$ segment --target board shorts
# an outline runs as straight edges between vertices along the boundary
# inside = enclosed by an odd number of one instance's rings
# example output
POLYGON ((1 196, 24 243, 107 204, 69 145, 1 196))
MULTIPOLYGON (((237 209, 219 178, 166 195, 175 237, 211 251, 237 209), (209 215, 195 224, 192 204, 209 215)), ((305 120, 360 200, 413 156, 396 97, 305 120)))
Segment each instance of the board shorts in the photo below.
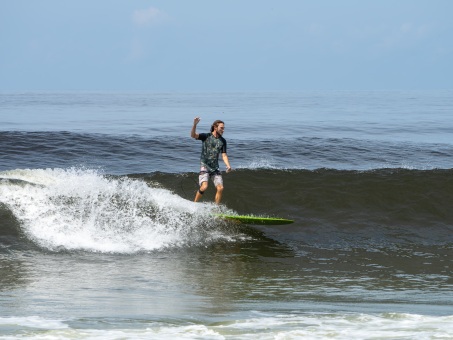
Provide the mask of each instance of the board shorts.
POLYGON ((201 186, 203 182, 208 182, 208 181, 210 177, 216 187, 219 185, 223 185, 223 179, 220 171, 218 170, 215 171, 211 173, 208 172, 206 167, 201 167, 199 175, 199 185, 201 186))

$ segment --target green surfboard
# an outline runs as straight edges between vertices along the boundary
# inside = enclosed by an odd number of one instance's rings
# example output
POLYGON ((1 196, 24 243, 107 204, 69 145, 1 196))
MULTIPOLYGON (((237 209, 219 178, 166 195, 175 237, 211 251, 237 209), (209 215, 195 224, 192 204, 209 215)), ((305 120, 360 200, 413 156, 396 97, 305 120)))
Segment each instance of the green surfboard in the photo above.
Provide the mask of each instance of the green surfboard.
POLYGON ((230 220, 246 224, 261 225, 279 225, 290 224, 295 221, 288 219, 271 217, 267 217, 248 215, 236 215, 220 214, 216 214, 215 216, 223 219, 230 220))

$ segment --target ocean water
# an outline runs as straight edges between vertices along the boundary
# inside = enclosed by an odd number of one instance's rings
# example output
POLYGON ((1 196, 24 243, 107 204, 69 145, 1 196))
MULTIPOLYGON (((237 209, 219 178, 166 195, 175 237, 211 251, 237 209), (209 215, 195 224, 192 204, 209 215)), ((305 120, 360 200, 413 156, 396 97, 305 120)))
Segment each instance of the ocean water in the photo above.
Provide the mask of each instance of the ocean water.
POLYGON ((408 91, 228 93, 0 93, 0 339, 367 339, 453 339, 453 105, 453 91, 408 91), (208 132, 214 119, 224 119, 229 158, 234 171, 224 175, 225 189, 221 207, 215 206, 212 183, 201 203, 192 203, 197 184, 200 143, 189 137, 194 116, 202 117, 197 132, 208 132), (218 210, 232 213, 277 216, 294 219, 294 224, 282 226, 240 225, 212 217, 218 210))

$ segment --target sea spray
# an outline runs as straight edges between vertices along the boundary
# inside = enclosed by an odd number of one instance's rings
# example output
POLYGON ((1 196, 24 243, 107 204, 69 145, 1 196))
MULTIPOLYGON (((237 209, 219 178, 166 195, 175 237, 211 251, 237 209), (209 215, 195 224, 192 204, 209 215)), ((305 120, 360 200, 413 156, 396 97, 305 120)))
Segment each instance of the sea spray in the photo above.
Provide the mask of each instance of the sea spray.
POLYGON ((69 169, 49 169, 23 170, 3 172, 0 177, 7 179, 15 178, 15 182, 5 183, 0 187, 1 200, 13 211, 25 234, 38 245, 49 250, 81 250, 97 252, 131 253, 164 249, 170 247, 181 247, 189 245, 203 245, 217 240, 231 240, 231 236, 216 229, 221 221, 214 221, 212 217, 213 206, 208 204, 195 204, 176 195, 166 189, 160 188, 155 184, 123 177, 108 177, 98 171, 73 168, 69 169))

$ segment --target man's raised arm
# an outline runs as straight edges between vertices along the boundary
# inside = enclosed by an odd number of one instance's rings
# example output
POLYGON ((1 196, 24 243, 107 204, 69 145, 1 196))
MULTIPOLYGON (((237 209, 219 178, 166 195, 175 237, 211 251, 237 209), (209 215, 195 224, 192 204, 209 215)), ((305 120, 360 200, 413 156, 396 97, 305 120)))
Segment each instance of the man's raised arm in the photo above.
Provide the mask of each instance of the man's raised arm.
POLYGON ((198 117, 197 116, 194 120, 193 126, 191 132, 191 137, 195 139, 198 139, 199 135, 199 134, 196 133, 196 129, 197 125, 200 121, 201 119, 198 117))

